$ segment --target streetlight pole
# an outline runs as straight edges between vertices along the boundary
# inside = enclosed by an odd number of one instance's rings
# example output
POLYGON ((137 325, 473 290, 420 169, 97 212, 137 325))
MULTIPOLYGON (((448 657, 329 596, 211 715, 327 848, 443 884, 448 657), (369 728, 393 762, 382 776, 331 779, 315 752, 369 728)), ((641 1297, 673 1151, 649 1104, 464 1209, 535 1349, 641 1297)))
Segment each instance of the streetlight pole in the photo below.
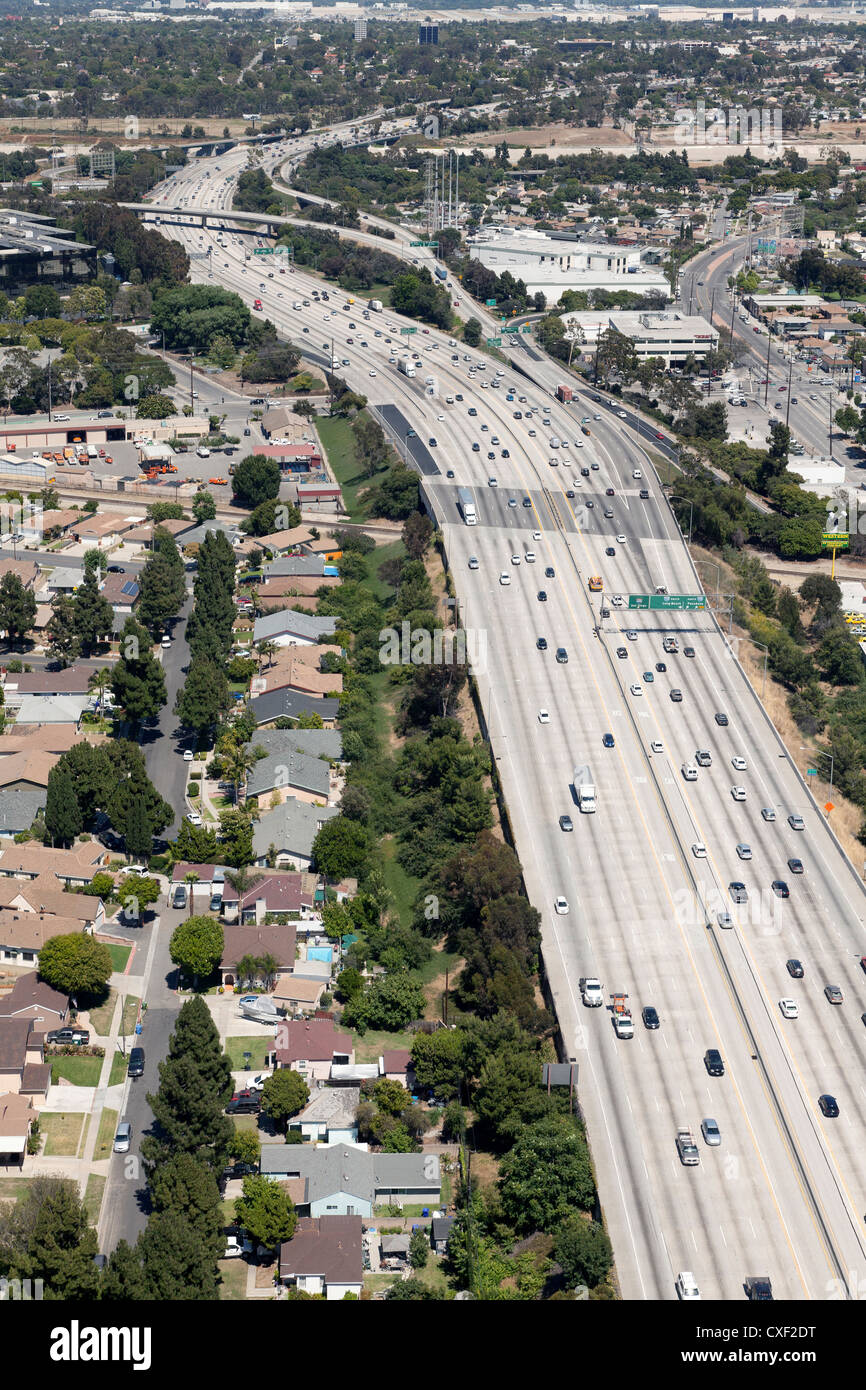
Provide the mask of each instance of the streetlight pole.
MULTIPOLYGON (((674 500, 680 500, 689 503, 690 511, 688 539, 688 544, 691 544, 692 536, 693 508, 693 501, 680 495, 671 494, 667 494, 669 505, 674 500)), ((674 516, 676 517, 675 511, 674 516)))
POLYGON ((786 430, 789 426, 789 420, 791 401, 791 392, 793 365, 793 355, 789 364, 789 370, 786 413, 785 422, 786 430))

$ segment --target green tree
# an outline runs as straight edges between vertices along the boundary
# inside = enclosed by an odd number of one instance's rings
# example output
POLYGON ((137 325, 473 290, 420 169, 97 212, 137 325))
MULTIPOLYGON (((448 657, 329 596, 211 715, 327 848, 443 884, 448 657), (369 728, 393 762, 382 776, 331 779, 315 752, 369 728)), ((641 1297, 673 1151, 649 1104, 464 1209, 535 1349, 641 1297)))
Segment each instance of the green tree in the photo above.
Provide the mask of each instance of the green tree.
POLYGON ((591 1288, 597 1286, 606 1276, 613 1264, 613 1254, 610 1241, 603 1227, 594 1221, 586 1221, 575 1213, 565 1220, 556 1233, 554 1248, 555 1257, 562 1269, 563 1279, 568 1286, 583 1285, 591 1288))
POLYGON ((157 879, 139 875, 127 875, 117 890, 117 897, 128 919, 138 919, 146 909, 158 900, 161 892, 160 885, 157 879))
POLYGON ((147 631, 133 618, 128 617, 121 635, 119 657, 111 671, 110 684, 114 700, 129 721, 139 723, 145 719, 156 717, 166 700, 166 686, 163 668, 153 655, 147 631))
POLYGON ((244 1130, 236 1129, 231 1141, 229 1150, 231 1157, 239 1163, 252 1164, 257 1164, 260 1156, 260 1145, 257 1133, 251 1130, 244 1130))
POLYGON ((22 642, 35 622, 37 607, 36 598, 32 591, 27 589, 16 574, 9 572, 0 579, 0 630, 5 634, 7 642, 14 644, 22 642))
POLYGON ((110 605, 99 592, 95 575, 93 572, 86 575, 73 599, 73 627, 83 655, 90 656, 94 647, 104 640, 112 631, 114 614, 110 605))
POLYGON ((309 1098, 309 1089, 305 1080, 296 1072, 287 1068, 281 1068, 272 1074, 265 1082, 262 1093, 262 1111, 271 1118, 278 1129, 285 1131, 289 1120, 307 1105, 309 1098))
POLYGON ((860 412, 851 405, 847 404, 836 411, 834 418, 836 424, 841 431, 845 434, 850 434, 857 430, 860 423, 860 412))
POLYGON ((67 995, 100 997, 104 995, 113 969, 113 964, 108 946, 85 933, 78 932, 51 937, 42 947, 39 958, 39 976, 48 984, 67 995))
POLYGON ((52 612, 45 629, 46 651, 51 660, 64 668, 78 655, 79 642, 74 626, 74 605, 71 597, 58 592, 51 604, 52 612))
POLYGON ((158 393, 150 393, 140 400, 136 408, 136 419, 169 419, 177 413, 177 408, 171 397, 158 393))
POLYGON ((194 657, 191 662, 185 683, 178 693, 174 711, 185 726, 202 738, 215 725, 222 711, 228 706, 229 700, 228 682, 223 671, 213 662, 202 657, 194 657))
POLYGON ((155 637, 162 633, 171 619, 175 617, 184 601, 185 593, 184 570, 178 555, 176 565, 162 553, 152 553, 139 576, 140 598, 137 609, 137 620, 155 637))
POLYGON ((212 493, 206 491, 195 494, 192 503, 192 511, 197 524, 216 518, 216 502, 212 493))
POLYGON ((170 942, 170 955, 173 962, 196 981, 200 978, 207 979, 211 976, 222 958, 224 943, 223 929, 220 923, 207 915, 194 915, 179 923, 172 934, 170 942))
POLYGON ((232 478, 233 500, 240 505, 253 509, 268 500, 278 497, 280 484, 280 470, 278 462, 263 455, 252 454, 244 458, 238 465, 232 478))
POLYGON ((477 347, 480 343, 482 331, 481 323, 475 318, 471 317, 464 325, 463 340, 466 345, 472 347, 477 347))
POLYGON ((818 664, 825 679, 835 685, 858 685, 863 683, 863 660, 858 646, 843 627, 832 627, 827 632, 815 655, 818 664))
POLYGON ((430 1247, 426 1230, 418 1229, 412 1233, 410 1240, 409 1255, 409 1262, 413 1269, 424 1269, 429 1261, 430 1247))
POLYGON ((411 1054, 417 1085, 422 1088, 429 1088, 434 1094, 447 1100, 458 1095, 465 1068, 462 1032, 460 1028, 452 1030, 448 1029, 429 1034, 418 1033, 412 1041, 411 1054))
POLYGON ((130 1247, 126 1240, 121 1240, 112 1253, 103 1275, 100 1290, 100 1299, 107 1301, 144 1301, 148 1295, 147 1287, 141 1260, 140 1246, 130 1247))
POLYGON ((290 1197, 277 1183, 260 1176, 249 1176, 243 1179, 243 1195, 235 1200, 235 1213, 237 1221, 253 1240, 269 1250, 274 1250, 284 1241, 290 1240, 294 1233, 297 1221, 295 1209, 290 1197))
POLYGON ((213 1261, 222 1257, 226 1245, 222 1222, 221 1195, 215 1174, 207 1164, 199 1162, 191 1153, 179 1153, 154 1170, 149 1184, 154 1210, 186 1219, 199 1236, 213 1261))
POLYGON ((127 855, 131 858, 149 859, 153 851, 154 828, 146 805, 137 797, 133 796, 129 798, 128 811, 124 819, 123 835, 127 855))
POLYGON ((94 1263, 97 1247, 96 1232, 90 1224, 75 1181, 69 1179, 38 1175, 31 1178, 26 1191, 10 1210, 6 1210, 0 1218, 0 1271, 5 1277, 43 1281, 46 1297, 55 1300, 90 1300, 98 1296, 99 1274, 94 1263))
POLYGON ((518 1232, 553 1231, 577 1209, 591 1210, 595 1195, 592 1168, 585 1136, 571 1119, 552 1118, 526 1127, 518 1136, 513 1148, 503 1157, 500 1167, 499 1188, 504 1215, 518 1232))
POLYGON ((220 813, 219 822, 219 836, 223 861, 237 868, 249 865, 253 860, 253 835, 252 824, 246 812, 239 808, 228 808, 220 813))
POLYGON ((156 1095, 147 1097, 158 1126, 157 1137, 142 1140, 141 1151, 150 1172, 178 1153, 189 1153, 206 1162, 218 1173, 224 1164, 234 1130, 231 1120, 222 1112, 233 1091, 230 1063, 222 1049, 218 1032, 209 1011, 199 995, 185 1002, 178 1015, 166 1059, 159 1064, 160 1085, 156 1095))
POLYGON ((408 1097, 405 1087, 398 1081, 383 1077, 374 1084, 372 1092, 376 1104, 382 1112, 395 1118, 400 1116, 406 1108, 408 1097))
POLYGON ((84 828, 84 820, 74 787, 73 779, 65 766, 58 762, 49 772, 46 793, 45 820, 47 832, 53 844, 69 845, 84 828))
POLYGON ((218 1296, 216 1260, 194 1224, 186 1215, 173 1210, 153 1213, 139 1239, 142 1267, 148 1299, 156 1301, 215 1301, 218 1296))
POLYGON ((362 874, 369 858, 370 850, 369 836, 365 827, 342 816, 338 816, 324 823, 317 833, 313 843, 312 854, 316 869, 332 879, 339 880, 350 875, 362 874))
POLYGON ((412 1020, 423 1016, 426 1001, 423 988, 404 971, 395 971, 382 977, 377 977, 363 994, 354 995, 344 1009, 344 1019, 347 1024, 362 1029, 370 1028, 391 1031, 400 1031, 412 1020))

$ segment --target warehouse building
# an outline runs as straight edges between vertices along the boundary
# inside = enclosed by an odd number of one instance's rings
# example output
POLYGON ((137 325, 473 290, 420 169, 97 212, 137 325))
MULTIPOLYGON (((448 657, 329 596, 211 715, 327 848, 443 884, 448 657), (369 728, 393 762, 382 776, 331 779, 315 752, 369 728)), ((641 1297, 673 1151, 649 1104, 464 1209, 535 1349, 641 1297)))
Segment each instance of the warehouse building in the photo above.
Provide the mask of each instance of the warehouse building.
POLYGON ((53 219, 45 215, 0 208, 0 290, 12 298, 20 295, 31 285, 40 283, 70 287, 79 282, 95 278, 97 271, 96 248, 89 244, 77 242, 71 229, 55 228, 53 219))
POLYGON ((497 275, 507 271, 524 282, 529 294, 544 293, 548 306, 555 305, 564 291, 625 290, 638 294, 655 293, 663 303, 671 298, 670 283, 660 267, 649 262, 644 249, 634 245, 581 241, 572 233, 553 234, 529 229, 486 229, 470 240, 472 256, 497 275))

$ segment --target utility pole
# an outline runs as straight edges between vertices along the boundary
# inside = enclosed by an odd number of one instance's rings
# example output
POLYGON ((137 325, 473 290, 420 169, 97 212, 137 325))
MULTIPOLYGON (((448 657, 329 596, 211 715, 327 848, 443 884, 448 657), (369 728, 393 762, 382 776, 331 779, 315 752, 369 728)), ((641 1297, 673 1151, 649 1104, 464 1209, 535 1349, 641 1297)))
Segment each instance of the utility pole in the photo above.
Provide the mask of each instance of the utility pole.
POLYGON ((786 430, 789 426, 789 420, 791 400, 791 389, 793 366, 793 355, 789 364, 789 371, 787 397, 787 402, 785 422, 786 430))
POLYGON ((769 387, 770 357, 771 351, 771 344, 772 340, 768 331, 767 357, 765 371, 765 408, 767 407, 769 387))

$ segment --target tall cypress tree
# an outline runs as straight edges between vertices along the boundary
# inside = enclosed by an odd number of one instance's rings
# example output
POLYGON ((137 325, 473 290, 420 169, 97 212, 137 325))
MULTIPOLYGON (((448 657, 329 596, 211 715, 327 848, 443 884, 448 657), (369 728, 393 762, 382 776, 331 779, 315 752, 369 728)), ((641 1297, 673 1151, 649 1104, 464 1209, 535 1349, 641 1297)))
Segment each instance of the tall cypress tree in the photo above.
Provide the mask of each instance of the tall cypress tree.
POLYGON ((53 842, 63 845, 70 843, 83 828, 84 821, 70 773, 62 763, 58 762, 50 771, 47 784, 45 819, 47 831, 53 842))
POLYGON ((160 1085, 156 1096, 148 1096, 158 1127, 157 1137, 142 1141, 142 1153, 151 1172, 179 1154, 191 1154, 218 1171, 223 1167, 233 1132, 233 1123, 223 1112, 233 1090, 230 1063, 221 1050, 218 1033, 209 1012, 201 999, 196 997, 184 1004, 170 1042, 168 1058, 159 1065, 160 1085))

